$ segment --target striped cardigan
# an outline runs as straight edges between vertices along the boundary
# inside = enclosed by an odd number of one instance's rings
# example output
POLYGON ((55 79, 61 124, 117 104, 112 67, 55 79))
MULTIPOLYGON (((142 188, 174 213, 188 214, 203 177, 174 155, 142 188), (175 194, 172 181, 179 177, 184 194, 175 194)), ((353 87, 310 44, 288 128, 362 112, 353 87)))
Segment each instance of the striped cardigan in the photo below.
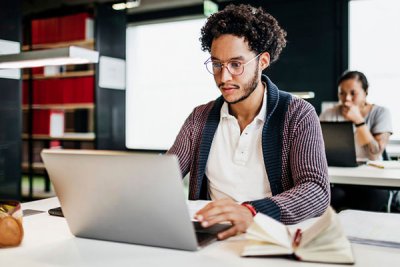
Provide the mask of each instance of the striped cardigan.
MULTIPOLYGON (((305 219, 320 215, 325 211, 330 201, 330 194, 326 160, 324 150, 324 145, 318 117, 313 107, 307 102, 280 90, 270 80, 267 76, 263 75, 262 79, 267 85, 267 113, 262 132, 262 147, 265 166, 273 196, 249 202, 259 211, 287 224, 297 223, 305 219)), ((208 178, 204 175, 211 145, 220 120, 220 111, 224 100, 221 96, 215 100, 195 108, 184 123, 173 145, 167 153, 177 155, 183 177, 190 171, 189 199, 193 200, 204 199, 210 199, 208 192, 208 178)))

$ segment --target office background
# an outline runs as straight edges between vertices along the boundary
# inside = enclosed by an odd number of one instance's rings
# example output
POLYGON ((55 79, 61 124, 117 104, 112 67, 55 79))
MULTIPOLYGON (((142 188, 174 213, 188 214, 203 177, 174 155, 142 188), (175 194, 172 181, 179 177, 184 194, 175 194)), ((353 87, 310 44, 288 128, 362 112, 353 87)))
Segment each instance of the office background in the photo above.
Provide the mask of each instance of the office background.
MULTIPOLYGON (((336 80, 349 66, 349 0, 270 0, 254 1, 215 1, 220 9, 231 3, 246 3, 256 6, 261 6, 275 17, 287 32, 288 43, 279 60, 265 72, 281 89, 292 92, 312 91, 316 96, 308 100, 320 114, 322 102, 337 102, 336 80)), ((177 20, 188 18, 203 17, 203 0, 178 0, 172 1, 150 0, 140 0, 140 7, 123 10, 114 10, 111 5, 118 1, 101 0, 96 1, 82 0, 69 1, 33 0, 12 0, 0 2, 0 39, 16 41, 21 43, 29 37, 29 33, 25 30, 31 21, 36 19, 63 16, 80 12, 89 12, 94 17, 94 49, 102 56, 126 60, 126 25, 177 20)), ((23 156, 21 135, 22 131, 22 81, 0 78, 1 95, 0 102, 0 193, 1 197, 21 198, 21 164, 23 156)), ((94 137, 94 148, 102 149, 125 150, 125 127, 125 109, 126 91, 99 87, 99 67, 97 63, 94 67, 94 137)), ((153 44, 155 49, 160 44, 153 44)))

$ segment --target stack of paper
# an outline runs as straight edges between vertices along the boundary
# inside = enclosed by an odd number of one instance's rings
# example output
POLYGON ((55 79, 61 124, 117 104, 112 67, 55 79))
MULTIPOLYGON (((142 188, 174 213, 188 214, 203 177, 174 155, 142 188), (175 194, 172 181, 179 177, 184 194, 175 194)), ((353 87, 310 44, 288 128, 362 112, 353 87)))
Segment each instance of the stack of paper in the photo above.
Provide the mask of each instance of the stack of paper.
POLYGON ((339 217, 343 226, 345 232, 351 242, 355 243, 380 246, 398 248, 400 248, 400 232, 399 228, 400 224, 400 214, 383 213, 352 210, 346 210, 339 213, 339 217))

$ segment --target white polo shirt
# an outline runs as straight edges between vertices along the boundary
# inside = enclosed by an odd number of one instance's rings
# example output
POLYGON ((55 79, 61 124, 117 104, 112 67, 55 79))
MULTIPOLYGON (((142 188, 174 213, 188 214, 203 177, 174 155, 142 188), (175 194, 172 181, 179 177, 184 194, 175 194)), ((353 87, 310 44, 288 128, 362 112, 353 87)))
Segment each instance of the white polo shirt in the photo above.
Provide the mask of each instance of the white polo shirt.
POLYGON ((262 149, 262 129, 265 121, 266 111, 266 91, 264 91, 263 103, 259 113, 249 125, 245 128, 241 135, 239 124, 236 118, 230 114, 228 104, 225 102, 221 108, 220 121, 212 143, 207 163, 205 172, 209 180, 209 193, 212 200, 217 200, 223 198, 230 198, 235 201, 239 202, 248 201, 264 198, 272 195, 269 182, 264 163, 262 149))

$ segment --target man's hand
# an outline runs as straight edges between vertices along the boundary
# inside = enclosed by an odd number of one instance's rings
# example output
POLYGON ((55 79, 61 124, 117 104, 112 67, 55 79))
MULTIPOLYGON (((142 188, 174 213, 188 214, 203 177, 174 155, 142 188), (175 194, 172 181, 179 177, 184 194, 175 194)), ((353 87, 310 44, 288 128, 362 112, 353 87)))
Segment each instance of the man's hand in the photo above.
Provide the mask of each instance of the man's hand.
POLYGON ((341 111, 344 118, 356 124, 364 121, 364 117, 362 115, 359 107, 350 102, 345 102, 342 106, 341 111))
POLYGON ((218 239, 222 240, 239 233, 244 233, 246 231, 253 221, 253 216, 249 209, 237 203, 230 199, 221 199, 210 203, 196 213, 195 218, 200 221, 203 227, 208 227, 215 224, 228 221, 232 223, 232 227, 225 231, 218 234, 218 239))

